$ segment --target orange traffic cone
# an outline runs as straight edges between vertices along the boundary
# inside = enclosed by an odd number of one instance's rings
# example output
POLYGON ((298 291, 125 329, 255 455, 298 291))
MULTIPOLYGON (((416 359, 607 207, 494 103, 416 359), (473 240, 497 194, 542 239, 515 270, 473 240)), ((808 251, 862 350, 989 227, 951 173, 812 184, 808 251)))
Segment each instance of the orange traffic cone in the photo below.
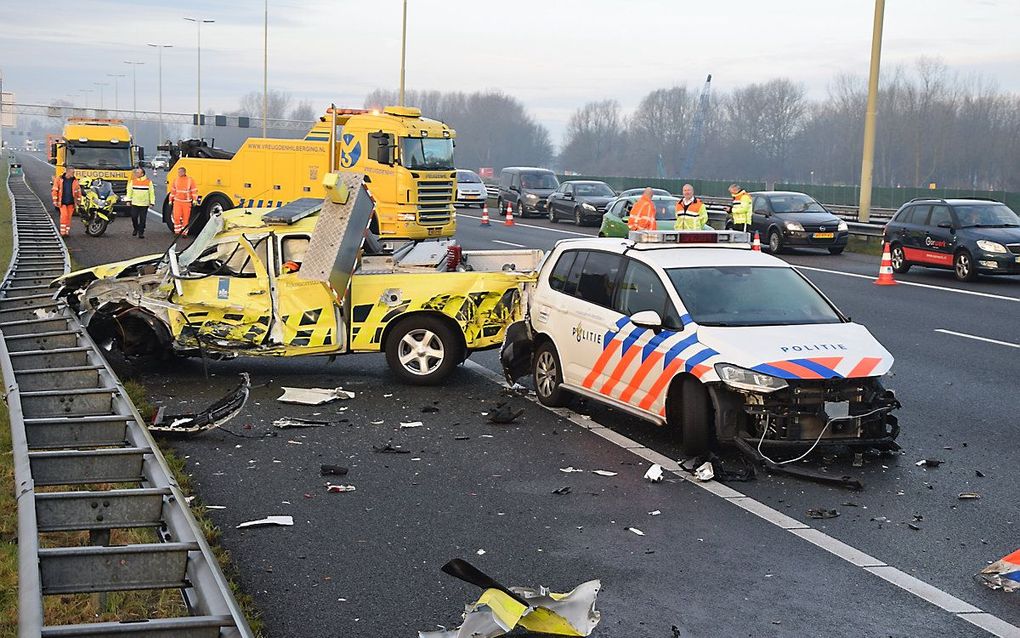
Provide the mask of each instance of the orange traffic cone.
POLYGON ((511 202, 507 202, 505 221, 504 226, 513 226, 514 224, 512 204, 511 202))
POLYGON ((484 203, 482 209, 482 215, 480 225, 483 226, 490 226, 490 220, 488 208, 486 203, 484 203))
POLYGON ((878 278, 873 283, 877 285, 897 285, 893 275, 889 245, 887 241, 884 245, 878 278))
POLYGON ((752 244, 752 250, 755 251, 761 252, 761 246, 759 232, 755 231, 752 244))

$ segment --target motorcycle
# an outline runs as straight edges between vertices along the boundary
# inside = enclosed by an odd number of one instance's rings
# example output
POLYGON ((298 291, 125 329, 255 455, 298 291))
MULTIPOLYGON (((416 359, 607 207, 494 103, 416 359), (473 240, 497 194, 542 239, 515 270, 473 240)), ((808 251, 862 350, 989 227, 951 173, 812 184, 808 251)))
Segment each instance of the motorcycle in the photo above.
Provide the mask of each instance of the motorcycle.
POLYGON ((103 189, 95 180, 87 178, 81 182, 84 192, 78 212, 85 227, 85 233, 90 236, 98 237, 104 234, 108 226, 116 217, 114 207, 118 199, 108 184, 103 184, 103 189))

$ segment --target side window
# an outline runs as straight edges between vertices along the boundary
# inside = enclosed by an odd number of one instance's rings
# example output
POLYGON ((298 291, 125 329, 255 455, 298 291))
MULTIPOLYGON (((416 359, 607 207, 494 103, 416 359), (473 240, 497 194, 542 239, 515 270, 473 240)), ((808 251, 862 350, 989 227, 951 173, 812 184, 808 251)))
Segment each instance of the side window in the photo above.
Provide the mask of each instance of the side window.
POLYGON ((289 273, 299 271, 304 259, 310 243, 310 237, 303 235, 284 236, 281 240, 281 249, 280 253, 281 269, 283 273, 289 273))
POLYGON ((519 189, 521 184, 521 178, 519 173, 512 174, 511 188, 515 188, 519 189))
POLYGON ((952 216, 949 207, 944 205, 932 206, 932 210, 928 226, 936 227, 940 224, 952 224, 952 216))
POLYGON ((910 224, 914 211, 916 207, 912 206, 907 206, 896 216, 895 221, 899 223, 910 224))
POLYGON ((754 196, 753 199, 753 212, 756 213, 764 214, 768 212, 768 207, 765 198, 761 196, 754 196))
POLYGON ((618 217, 622 217, 623 215, 624 206, 627 200, 619 200, 615 202, 611 208, 610 213, 618 217))
MULTIPOLYGON (((244 243, 236 240, 227 240, 207 249, 189 268, 189 272, 209 275, 247 277, 256 277, 255 265, 244 243)), ((268 256, 268 241, 264 237, 259 243, 255 245, 256 255, 264 264, 268 256)))
POLYGON ((567 279, 568 275, 578 253, 578 251, 569 251, 562 254, 552 271, 549 277, 549 285, 554 290, 563 292, 567 279))
POLYGON ((563 188, 563 192, 567 194, 570 194, 574 192, 574 185, 572 184, 567 184, 562 187, 563 188))
POLYGON ((653 310, 661 315, 664 305, 662 300, 667 299, 666 290, 660 279, 651 268, 632 259, 627 259, 627 267, 618 287, 615 309, 622 314, 630 316, 638 312, 649 310, 653 310))
POLYGON ((576 257, 570 269, 562 292, 567 295, 576 296, 583 268, 588 257, 589 253, 585 251, 576 251, 576 257))
POLYGON ((511 174, 508 172, 502 172, 500 179, 500 186, 505 189, 509 188, 511 181, 511 174))
POLYGON ((622 262, 622 256, 606 253, 594 253, 590 253, 581 272, 577 288, 577 296, 584 300, 594 304, 608 308, 612 308, 615 295, 617 282, 622 262))
POLYGON ((925 205, 921 206, 915 206, 913 213, 910 219, 910 223, 916 225, 926 225, 928 221, 928 216, 932 206, 925 205))

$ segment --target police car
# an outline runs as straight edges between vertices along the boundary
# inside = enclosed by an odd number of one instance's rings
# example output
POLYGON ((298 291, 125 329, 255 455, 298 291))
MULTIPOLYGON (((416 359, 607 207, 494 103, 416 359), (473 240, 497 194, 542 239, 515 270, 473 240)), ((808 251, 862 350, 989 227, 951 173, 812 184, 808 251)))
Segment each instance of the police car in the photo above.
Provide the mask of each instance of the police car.
POLYGON ((891 413, 899 404, 891 391, 885 389, 880 378, 891 369, 893 357, 865 328, 846 317, 804 276, 780 259, 750 249, 748 233, 729 231, 640 231, 624 239, 561 240, 547 256, 526 301, 525 319, 508 330, 501 357, 509 381, 532 373, 538 399, 547 406, 563 406, 571 394, 584 396, 674 430, 687 454, 701 454, 716 443, 748 442, 752 445, 801 447, 833 444, 896 450, 897 420, 891 413))

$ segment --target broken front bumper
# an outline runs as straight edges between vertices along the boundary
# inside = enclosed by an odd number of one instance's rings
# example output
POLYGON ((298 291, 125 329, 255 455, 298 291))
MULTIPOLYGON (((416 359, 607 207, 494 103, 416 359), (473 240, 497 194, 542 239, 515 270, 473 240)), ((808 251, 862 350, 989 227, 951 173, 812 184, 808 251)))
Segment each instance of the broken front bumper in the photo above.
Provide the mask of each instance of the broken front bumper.
POLYGON ((717 434, 720 442, 742 439, 765 446, 794 448, 806 445, 860 447, 897 450, 895 440, 899 433, 898 420, 892 413, 900 404, 892 391, 884 388, 878 378, 791 381, 789 387, 769 394, 739 391, 718 383, 712 388, 716 409, 717 434))

